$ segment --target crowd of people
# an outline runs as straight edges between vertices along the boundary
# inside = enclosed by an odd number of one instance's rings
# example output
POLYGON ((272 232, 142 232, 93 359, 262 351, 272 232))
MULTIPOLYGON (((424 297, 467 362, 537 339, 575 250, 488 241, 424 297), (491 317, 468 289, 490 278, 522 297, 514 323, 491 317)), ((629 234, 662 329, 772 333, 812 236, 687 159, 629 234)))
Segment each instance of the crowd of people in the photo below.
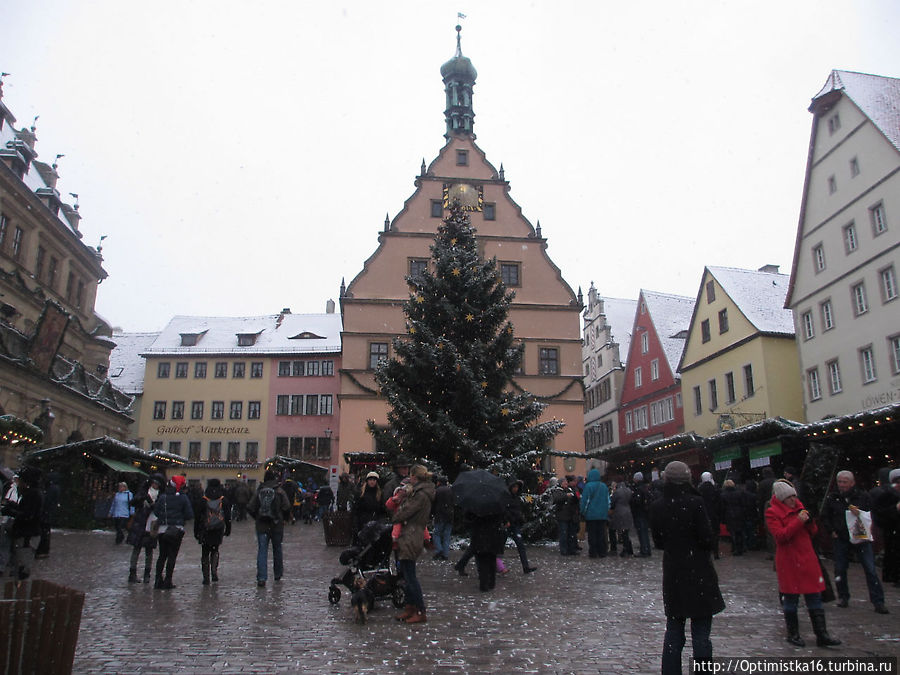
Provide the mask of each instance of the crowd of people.
MULTIPOLYGON (((713 562, 720 557, 720 534, 730 538, 732 556, 742 556, 746 550, 766 549, 774 562, 788 643, 803 647, 798 615, 799 598, 804 597, 817 646, 830 647, 841 643, 827 632, 823 596, 831 587, 817 547, 820 528, 830 543, 838 609, 849 606, 848 563, 855 557, 861 563, 874 612, 886 615, 884 584, 900 585, 900 469, 881 471, 878 485, 868 492, 859 488, 852 471, 837 472, 834 486, 817 509, 794 467, 786 467, 780 479, 766 466, 758 483, 726 477, 720 489, 708 471, 694 488, 690 468, 676 460, 651 481, 640 472, 606 482, 597 468, 591 468, 585 479, 572 475, 542 479, 536 491, 555 515, 561 556, 578 556, 586 539, 589 558, 652 556, 651 541, 663 554, 663 598, 667 621, 662 660, 662 673, 679 672, 687 622, 690 618, 694 659, 710 659, 712 617, 725 608, 713 562), (885 549, 880 580, 875 563, 876 536, 885 549)), ((221 543, 231 534, 232 520, 254 519, 257 544, 256 584, 264 588, 268 579, 268 551, 271 546, 274 580, 281 580, 284 570, 282 547, 285 523, 320 521, 330 509, 346 512, 355 536, 370 521, 393 522, 394 558, 405 588, 406 606, 396 619, 410 624, 427 621, 424 595, 416 573, 416 561, 428 545, 435 561, 450 561, 450 538, 458 511, 456 494, 446 478, 400 455, 387 476, 371 470, 357 484, 348 473, 340 477, 336 496, 329 486, 285 480, 270 469, 255 491, 243 480, 226 488, 217 478, 189 487, 184 476, 152 474, 133 492, 125 482, 118 484, 107 513, 115 531, 114 543, 132 546, 128 583, 151 583, 159 590, 174 588, 174 569, 189 522, 200 550, 202 585, 217 583, 221 543)), ((5 571, 22 580, 30 575, 30 559, 49 555, 51 526, 60 503, 59 476, 25 466, 3 489, 0 555, 5 571)), ((515 544, 524 575, 533 572, 523 540, 523 482, 514 478, 507 483, 508 498, 499 512, 465 513, 464 528, 471 538, 467 549, 453 566, 464 577, 468 560, 475 557, 480 590, 493 590, 497 574, 509 571, 502 558, 507 539, 515 544)))

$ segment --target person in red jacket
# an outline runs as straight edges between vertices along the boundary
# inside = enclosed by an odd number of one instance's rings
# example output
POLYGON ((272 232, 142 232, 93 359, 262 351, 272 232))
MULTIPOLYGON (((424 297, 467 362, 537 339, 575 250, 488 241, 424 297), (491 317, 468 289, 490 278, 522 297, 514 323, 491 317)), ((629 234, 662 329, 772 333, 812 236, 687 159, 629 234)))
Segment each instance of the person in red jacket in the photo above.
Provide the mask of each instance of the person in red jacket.
POLYGON ((799 634, 798 611, 799 595, 804 596, 818 646, 837 646, 841 641, 828 636, 821 594, 825 586, 820 564, 811 542, 818 528, 798 498, 792 483, 782 479, 772 483, 773 494, 768 508, 765 513, 766 524, 776 543, 775 564, 779 589, 783 597, 783 608, 787 630, 787 642, 802 647, 806 645, 799 634))

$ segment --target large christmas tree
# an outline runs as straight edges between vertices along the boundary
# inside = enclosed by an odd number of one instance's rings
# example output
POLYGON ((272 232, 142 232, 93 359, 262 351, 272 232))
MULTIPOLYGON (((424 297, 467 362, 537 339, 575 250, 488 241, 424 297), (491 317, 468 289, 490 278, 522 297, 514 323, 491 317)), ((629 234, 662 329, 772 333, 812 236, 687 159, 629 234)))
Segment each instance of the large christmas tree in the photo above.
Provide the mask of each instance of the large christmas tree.
POLYGON ((537 422, 545 406, 527 392, 513 390, 512 379, 523 358, 523 346, 516 343, 508 314, 514 294, 502 283, 494 260, 485 260, 478 254, 475 233, 464 210, 456 202, 441 225, 431 251, 433 268, 407 280, 414 289, 404 306, 409 335, 394 340, 395 357, 381 363, 374 376, 390 405, 388 429, 380 429, 371 421, 370 428, 388 451, 424 458, 440 466, 452 480, 464 462, 475 468, 494 468, 505 474, 522 475, 564 425, 559 420, 537 422))

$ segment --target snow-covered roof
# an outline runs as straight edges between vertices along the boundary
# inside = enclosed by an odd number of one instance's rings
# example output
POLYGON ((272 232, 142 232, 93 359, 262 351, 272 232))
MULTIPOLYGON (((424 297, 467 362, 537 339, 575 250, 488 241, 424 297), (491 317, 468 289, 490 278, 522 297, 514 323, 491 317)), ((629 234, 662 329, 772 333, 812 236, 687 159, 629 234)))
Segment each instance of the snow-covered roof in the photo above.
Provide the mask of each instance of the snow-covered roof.
POLYGON ((900 79, 848 71, 833 70, 822 89, 812 98, 812 107, 814 107, 819 99, 835 91, 841 91, 850 98, 895 147, 900 151, 900 79))
POLYGON ((114 332, 112 340, 116 345, 110 354, 109 380, 119 389, 128 394, 133 395, 142 393, 145 368, 145 360, 139 355, 148 348, 159 335, 159 332, 137 333, 114 332))
POLYGON ((707 267, 707 269, 734 303, 759 332, 772 333, 794 336, 795 331, 791 310, 784 307, 790 279, 789 275, 777 273, 722 267, 707 267))
POLYGON ((143 350, 142 354, 150 356, 184 354, 217 354, 222 355, 332 353, 341 351, 341 314, 329 313, 325 314, 280 314, 250 317, 217 317, 175 316, 149 347, 143 350), (238 345, 238 335, 252 335, 256 337, 252 344, 238 345), (182 335, 197 335, 196 345, 182 345, 182 335))
POLYGON ((687 332, 689 328, 695 300, 689 297, 655 292, 642 289, 641 293, 667 359, 672 373, 676 372, 685 344, 687 332))
POLYGON ((614 298, 602 296, 603 304, 603 314, 606 319, 606 324, 610 327, 611 339, 619 344, 619 356, 624 361, 628 357, 635 314, 637 306, 637 300, 614 298))

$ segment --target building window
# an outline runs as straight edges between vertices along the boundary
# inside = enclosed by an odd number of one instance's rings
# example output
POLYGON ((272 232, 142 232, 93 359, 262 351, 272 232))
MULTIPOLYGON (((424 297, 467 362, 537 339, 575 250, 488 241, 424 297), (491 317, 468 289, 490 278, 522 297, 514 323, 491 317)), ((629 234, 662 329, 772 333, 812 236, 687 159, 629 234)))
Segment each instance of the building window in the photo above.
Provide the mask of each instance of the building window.
POLYGON ((321 372, 322 376, 333 376, 334 372, 334 362, 331 360, 326 360, 321 362, 321 372))
POLYGON ((456 166, 468 166, 468 150, 459 150, 459 148, 456 152, 456 166))
POLYGON ((443 206, 441 200, 431 200, 430 211, 431 217, 436 218, 441 218, 443 215, 443 206))
POLYGON ((211 408, 211 419, 224 419, 224 401, 212 401, 211 408))
POLYGON ((829 194, 834 194, 837 190, 836 178, 833 174, 827 178, 828 190, 829 194))
POLYGON ((196 441, 192 441, 188 443, 188 460, 195 462, 200 461, 201 443, 196 441))
POLYGON ((303 408, 304 394, 299 394, 297 395, 290 395, 290 409, 289 414, 293 416, 298 416, 303 414, 303 408))
POLYGON ((258 453, 259 443, 255 441, 248 441, 245 445, 245 462, 258 462, 258 453))
POLYGON ((280 416, 289 415, 289 409, 290 397, 287 395, 277 395, 276 400, 276 415, 280 416))
POLYGON ((711 336, 710 323, 708 319, 701 320, 701 339, 703 343, 707 343, 711 340, 711 336))
POLYGON ((651 381, 655 381, 659 379, 659 359, 653 359, 650 364, 651 381))
POLYGON ((163 449, 163 442, 161 441, 151 441, 150 446, 150 450, 153 451, 162 451, 163 449))
MULTIPOLYGON (((13 256, 16 260, 19 258, 22 250, 24 231, 22 228, 17 226, 14 231, 13 248, 13 256)), ((51 257, 51 266, 55 260, 51 257)))
POLYGON ((46 255, 46 251, 43 247, 39 245, 37 250, 35 268, 35 276, 39 281, 42 280, 44 264, 46 255))
POLYGON ((188 370, 188 362, 176 362, 175 367, 175 377, 180 379, 187 378, 188 370))
POLYGON ((244 378, 245 374, 246 364, 243 362, 234 362, 232 370, 232 378, 244 378))
POLYGON ((56 286, 58 271, 58 259, 52 255, 49 262, 47 278, 47 284, 51 289, 56 290, 56 286))
POLYGON ((412 282, 417 284, 422 282, 428 265, 428 259, 410 259, 408 266, 409 271, 408 274, 412 282))
POLYGON ((216 362, 214 366, 214 378, 227 378, 227 362, 216 362))
POLYGON ((169 378, 170 374, 170 362, 159 362, 157 369, 157 377, 160 379, 164 379, 169 378))
POLYGON ((852 298, 855 316, 860 316, 868 311, 867 295, 866 294, 864 282, 861 282, 851 287, 852 298))
POLYGON ((164 401, 155 401, 153 409, 153 419, 158 420, 165 419, 166 413, 167 403, 164 401))
POLYGON ((242 333, 237 335, 237 346, 252 346, 256 343, 259 333, 242 333))
POLYGON ((6 215, 0 212, 0 249, 4 248, 6 241, 6 237, 8 226, 9 221, 6 215))
POLYGON ((261 415, 261 401, 248 401, 248 410, 247 419, 260 419, 261 415))
POLYGON ((665 423, 674 420, 674 411, 672 397, 668 397, 650 404, 650 426, 657 426, 665 423))
POLYGON ((840 129, 841 125, 840 121, 839 114, 835 113, 835 114, 828 118, 827 124, 828 126, 829 135, 833 135, 835 133, 840 129))
POLYGON ((495 204, 491 203, 484 203, 483 206, 483 214, 484 220, 490 221, 494 221, 496 218, 496 211, 495 204))
POLYGON ((507 287, 516 287, 520 286, 520 267, 519 263, 505 262, 507 263, 500 263, 501 280, 507 287))
POLYGON ((838 360, 835 359, 826 363, 829 375, 829 383, 830 393, 833 395, 842 392, 841 375, 838 360))
POLYGON ((649 350, 649 336, 647 331, 641 331, 641 353, 646 354, 649 350))
POLYGON ((191 405, 191 419, 198 420, 203 419, 204 409, 204 401, 193 401, 191 405))
POLYGON ((636 430, 642 430, 650 428, 648 422, 647 406, 642 406, 634 410, 634 422, 636 430))
POLYGON ((870 208, 870 215, 873 229, 873 233, 876 237, 887 230, 887 225, 885 209, 883 204, 881 202, 870 208))
POLYGON ((227 445, 227 462, 236 462, 240 461, 240 442, 229 441, 227 445))
POLYGON ((719 329, 719 333, 722 334, 728 332, 729 328, 727 310, 727 308, 719 311, 718 316, 719 329))
POLYGON ((708 381, 708 386, 710 401, 711 410, 717 409, 718 405, 717 388, 717 384, 715 379, 708 381))
POLYGON ((843 227, 843 237, 845 246, 845 250, 848 254, 858 249, 858 240, 854 221, 852 221, 843 227))
POLYGON ((169 441, 168 452, 175 455, 180 455, 181 451, 181 441, 169 441))
POLYGON ((892 372, 895 375, 900 374, 900 335, 896 335, 888 338, 892 372))
POLYGON ((307 361, 306 364, 306 376, 319 376, 319 361, 307 361))
POLYGON ((725 376, 727 403, 731 404, 736 401, 736 392, 733 372, 727 372, 725 376))
POLYGON ((877 379, 874 354, 871 345, 859 349, 862 374, 864 385, 873 382, 877 379))
POLYGON ((834 323, 832 304, 830 300, 823 301, 820 306, 821 310, 823 327, 823 331, 827 331, 833 328, 835 324, 834 323))
POLYGON ((333 396, 330 394, 324 394, 319 397, 319 415, 333 415, 333 396))
POLYGON ((698 386, 693 387, 694 401, 694 412, 695 416, 701 416, 703 411, 702 404, 702 395, 701 388, 698 386))
POLYGON ((243 411, 243 405, 242 401, 231 401, 229 411, 229 419, 242 419, 243 411))
POLYGON ((822 244, 818 244, 812 250, 815 273, 818 273, 825 270, 826 266, 824 248, 822 244))
POLYGON ((172 419, 183 419, 184 415, 185 401, 173 401, 172 406, 171 415, 172 419))
POLYGON ((642 385, 642 368, 639 366, 634 368, 634 384, 635 388, 640 388, 642 385))
POLYGON ((290 437, 289 453, 290 457, 300 459, 302 456, 302 445, 303 439, 300 437, 290 437))
POLYGON ((289 451, 289 437, 276 437, 275 442, 275 455, 287 456, 289 451))
POLYGON ((301 377, 306 375, 305 361, 293 361, 291 375, 297 377, 301 377))
POLYGON ((850 165, 850 171, 851 177, 857 177, 860 173, 860 167, 859 162, 857 157, 851 158, 849 163, 850 165))
POLYGON ((811 339, 815 336, 814 329, 814 322, 811 310, 801 314, 801 321, 804 339, 807 340, 811 339))
POLYGON ((207 374, 207 362, 195 362, 194 375, 195 379, 205 379, 207 374))
POLYGON ((287 377, 291 376, 291 361, 279 361, 278 366, 278 377, 287 377))
POLYGON ((313 394, 307 394, 306 397, 305 415, 317 415, 319 411, 319 395, 313 394))
POLYGON ((263 377, 263 362, 251 362, 250 367, 250 375, 251 379, 263 377))
POLYGON ((888 302, 895 299, 898 295, 896 278, 894 265, 892 265, 880 271, 883 302, 888 302))
POLYGON ((715 283, 711 280, 705 284, 707 304, 712 304, 715 300, 715 283))
POLYGON ((743 368, 745 391, 745 398, 749 398, 753 396, 755 392, 752 364, 746 364, 743 368))
POLYGON ((374 342, 369 344, 369 369, 375 370, 380 362, 387 360, 388 356, 388 343, 374 342))
POLYGON ((632 412, 625 412, 625 423, 626 433, 630 434, 634 431, 633 422, 633 417, 632 412))
POLYGON ((557 348, 539 348, 539 374, 544 375, 559 375, 559 356, 557 348))
POLYGON ((807 384, 809 400, 814 401, 821 399, 821 390, 819 378, 818 368, 812 368, 807 371, 807 384))
POLYGON ((211 441, 209 444, 209 450, 208 461, 213 462, 217 462, 221 461, 221 442, 217 441, 211 441))

